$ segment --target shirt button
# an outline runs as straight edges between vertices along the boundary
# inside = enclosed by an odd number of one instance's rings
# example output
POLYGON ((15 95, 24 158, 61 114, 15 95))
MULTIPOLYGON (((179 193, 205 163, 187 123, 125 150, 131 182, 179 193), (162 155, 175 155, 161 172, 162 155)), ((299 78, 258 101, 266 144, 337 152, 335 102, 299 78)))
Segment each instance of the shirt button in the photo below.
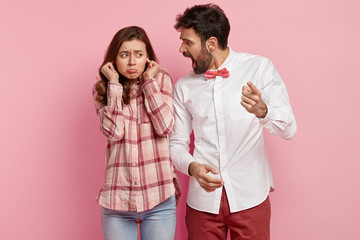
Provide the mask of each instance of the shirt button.
POLYGON ((131 164, 134 166, 136 166, 136 163, 131 164))
POLYGON ((134 185, 137 185, 137 182, 135 180, 134 185))

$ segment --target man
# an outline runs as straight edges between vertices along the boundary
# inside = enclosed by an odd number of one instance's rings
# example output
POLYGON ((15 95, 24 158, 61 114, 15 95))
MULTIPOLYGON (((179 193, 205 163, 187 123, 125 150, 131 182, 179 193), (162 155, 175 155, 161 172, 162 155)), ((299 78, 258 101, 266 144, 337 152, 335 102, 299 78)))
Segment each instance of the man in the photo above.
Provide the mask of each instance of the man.
POLYGON ((188 8, 182 15, 178 15, 175 27, 180 32, 181 46, 179 50, 184 56, 191 59, 193 71, 180 79, 174 86, 175 127, 170 140, 170 149, 174 165, 181 172, 190 176, 187 204, 186 221, 189 239, 226 239, 227 231, 230 230, 231 239, 241 239, 262 240, 270 238, 270 204, 268 196, 273 186, 273 181, 264 143, 263 128, 285 139, 291 139, 296 131, 296 123, 285 86, 272 62, 264 57, 235 52, 226 45, 230 29, 228 20, 222 9, 212 3, 188 8), (189 152, 190 135, 193 130, 195 149, 192 157, 189 152))

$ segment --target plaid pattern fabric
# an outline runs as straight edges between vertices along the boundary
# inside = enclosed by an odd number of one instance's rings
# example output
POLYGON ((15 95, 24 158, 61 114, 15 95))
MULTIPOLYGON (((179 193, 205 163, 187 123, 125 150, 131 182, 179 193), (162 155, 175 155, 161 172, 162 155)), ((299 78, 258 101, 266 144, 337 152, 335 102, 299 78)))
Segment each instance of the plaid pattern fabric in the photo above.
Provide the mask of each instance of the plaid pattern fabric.
POLYGON ((107 94, 108 104, 104 105, 95 100, 97 94, 93 87, 93 94, 97 114, 100 120, 100 129, 107 139, 105 182, 97 198, 98 203, 105 208, 120 211, 136 211, 140 212, 148 210, 175 194, 178 200, 180 193, 178 181, 169 153, 169 139, 168 135, 171 131, 174 124, 174 119, 172 98, 173 94, 173 85, 170 75, 164 71, 160 71, 155 78, 149 80, 142 84, 139 82, 134 84, 131 90, 131 99, 129 104, 124 105, 122 99, 123 87, 118 83, 109 83, 107 94))

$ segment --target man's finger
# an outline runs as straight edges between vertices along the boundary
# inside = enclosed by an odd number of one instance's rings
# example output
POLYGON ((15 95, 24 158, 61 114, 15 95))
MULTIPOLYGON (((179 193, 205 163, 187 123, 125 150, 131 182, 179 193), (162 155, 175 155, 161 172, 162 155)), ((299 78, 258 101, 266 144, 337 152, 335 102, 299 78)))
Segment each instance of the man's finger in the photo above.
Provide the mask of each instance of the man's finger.
POLYGON ((207 181, 203 179, 199 179, 199 184, 202 188, 208 192, 210 191, 214 191, 217 188, 222 186, 223 185, 216 186, 218 185, 208 183, 207 181))
POLYGON ((200 186, 207 192, 212 192, 216 189, 210 189, 205 186, 200 186))
POLYGON ((204 176, 202 176, 203 180, 204 180, 209 183, 222 183, 222 180, 218 178, 212 177, 207 174, 204 174, 204 176))
POLYGON ((252 106, 243 101, 240 102, 240 103, 243 107, 247 109, 251 107, 252 106))
POLYGON ((250 87, 245 85, 245 86, 242 87, 242 92, 243 94, 247 92, 250 93, 251 93, 251 91, 250 87))
POLYGON ((250 97, 242 95, 244 96, 241 97, 242 101, 243 102, 250 105, 255 105, 256 102, 252 99, 250 97))
POLYGON ((258 95, 260 94, 260 92, 253 83, 249 81, 248 83, 247 81, 247 84, 250 88, 252 93, 254 93, 258 95))
POLYGON ((210 172, 214 174, 218 174, 217 168, 216 170, 215 168, 211 166, 206 164, 205 166, 204 164, 204 166, 208 173, 209 172, 210 172))
POLYGON ((221 183, 208 183, 208 188, 215 189, 216 189, 223 186, 223 182, 219 182, 221 183))

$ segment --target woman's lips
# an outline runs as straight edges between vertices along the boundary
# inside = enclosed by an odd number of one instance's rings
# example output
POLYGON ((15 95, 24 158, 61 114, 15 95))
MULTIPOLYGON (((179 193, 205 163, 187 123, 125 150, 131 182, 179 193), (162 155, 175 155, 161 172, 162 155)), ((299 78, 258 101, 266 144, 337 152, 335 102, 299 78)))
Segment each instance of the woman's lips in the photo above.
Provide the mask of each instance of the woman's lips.
POLYGON ((128 69, 127 72, 131 74, 136 73, 138 71, 135 69, 128 69))

